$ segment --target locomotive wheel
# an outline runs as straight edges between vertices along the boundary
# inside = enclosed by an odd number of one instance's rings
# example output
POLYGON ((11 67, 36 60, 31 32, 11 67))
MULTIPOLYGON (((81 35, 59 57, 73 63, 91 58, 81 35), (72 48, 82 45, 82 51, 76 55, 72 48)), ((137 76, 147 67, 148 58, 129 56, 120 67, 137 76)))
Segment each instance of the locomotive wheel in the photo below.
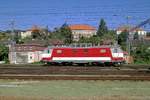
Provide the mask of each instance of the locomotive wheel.
POLYGON ((115 67, 119 67, 123 64, 120 62, 116 62, 118 63, 114 63, 113 66, 115 67))
POLYGON ((90 64, 86 63, 78 63, 78 66, 88 66, 90 64))
POLYGON ((62 65, 67 66, 69 66, 70 64, 70 66, 74 64, 71 62, 62 62, 62 65))
POLYGON ((96 66, 100 65, 100 63, 96 62, 92 62, 91 65, 96 66))
POLYGON ((84 63, 84 66, 89 66, 91 64, 89 63, 84 63))
POLYGON ((112 65, 108 62, 104 63, 105 66, 110 66, 112 65))

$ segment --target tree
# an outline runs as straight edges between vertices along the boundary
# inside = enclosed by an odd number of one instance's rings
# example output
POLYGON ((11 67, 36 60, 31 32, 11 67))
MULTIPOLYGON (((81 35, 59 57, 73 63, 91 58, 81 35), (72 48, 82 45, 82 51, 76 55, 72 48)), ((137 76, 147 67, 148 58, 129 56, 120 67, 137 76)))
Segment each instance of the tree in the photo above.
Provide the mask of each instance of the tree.
POLYGON ((115 31, 111 30, 108 30, 108 33, 103 35, 101 38, 102 38, 103 45, 104 44, 110 44, 108 45, 112 44, 110 45, 114 44, 115 40, 116 42, 116 35, 115 31))
POLYGON ((118 44, 121 45, 122 49, 125 50, 126 50, 126 42, 128 34, 126 31, 124 32, 122 32, 122 33, 118 35, 118 44))
POLYGON ((84 36, 80 37, 78 43, 89 43, 89 38, 83 37, 84 36))
POLYGON ((149 47, 143 44, 141 44, 137 47, 136 48, 136 49, 132 51, 132 54, 134 58, 136 64, 137 63, 148 63, 149 65, 150 61, 150 49, 148 48, 149 47))
POLYGON ((15 43, 19 44, 22 43, 21 40, 21 35, 20 37, 18 32, 16 32, 14 36, 14 39, 15 43))
POLYGON ((99 37, 95 35, 89 38, 83 37, 83 36, 79 39, 78 43, 93 43, 91 44, 96 45, 101 43, 100 37, 99 37))
POLYGON ((139 36, 137 32, 134 34, 134 40, 138 40, 139 38, 139 36))
POLYGON ((95 36, 90 37, 89 39, 90 43, 92 43, 94 45, 100 44, 101 42, 101 41, 100 37, 93 35, 95 36))
POLYGON ((106 23, 103 18, 102 20, 101 18, 100 23, 100 24, 98 28, 97 35, 100 37, 104 36, 103 35, 108 33, 108 29, 106 25, 106 23))
POLYGON ((7 63, 8 59, 8 52, 9 50, 7 49, 9 48, 4 45, 0 45, 0 61, 6 61, 7 63))
POLYGON ((39 32, 41 31, 36 30, 34 31, 32 31, 32 38, 35 39, 41 39, 42 37, 41 33, 39 32))
POLYGON ((61 26, 60 30, 62 37, 63 35, 65 40, 64 41, 65 44, 69 44, 72 43, 72 32, 68 25, 65 23, 61 26))
POLYGON ((51 37, 53 39, 57 39, 58 41, 58 39, 63 41, 65 44, 69 44, 72 43, 72 32, 68 25, 65 23, 59 28, 54 28, 56 29, 52 32, 51 37))
POLYGON ((146 36, 150 37, 150 32, 147 32, 146 36))
POLYGON ((7 40, 10 38, 10 35, 6 34, 8 33, 1 32, 0 35, 0 41, 7 40))

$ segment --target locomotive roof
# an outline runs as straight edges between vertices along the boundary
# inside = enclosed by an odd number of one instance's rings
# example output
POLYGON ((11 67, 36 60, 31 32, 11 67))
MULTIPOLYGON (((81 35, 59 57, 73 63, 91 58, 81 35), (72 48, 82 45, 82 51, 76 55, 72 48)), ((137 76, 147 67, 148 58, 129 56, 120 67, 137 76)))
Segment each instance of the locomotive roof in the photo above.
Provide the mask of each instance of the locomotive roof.
POLYGON ((117 45, 86 45, 88 46, 80 45, 68 45, 70 46, 64 45, 60 45, 62 46, 48 46, 48 48, 115 48, 115 47, 119 48, 121 46, 117 45))

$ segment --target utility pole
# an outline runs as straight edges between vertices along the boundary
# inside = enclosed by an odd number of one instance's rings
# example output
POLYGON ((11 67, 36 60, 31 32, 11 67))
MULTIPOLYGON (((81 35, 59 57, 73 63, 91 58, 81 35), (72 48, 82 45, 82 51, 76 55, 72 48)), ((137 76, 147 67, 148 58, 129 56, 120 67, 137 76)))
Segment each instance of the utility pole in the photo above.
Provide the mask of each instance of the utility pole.
POLYGON ((136 26, 128 30, 127 41, 127 50, 130 56, 131 51, 130 53, 131 48, 131 44, 132 36, 133 33, 132 32, 138 28, 143 26, 148 23, 150 23, 150 18, 142 22, 136 26))
MULTIPOLYGON (((118 36, 119 34, 117 34, 117 32, 116 32, 116 44, 118 46, 118 36)), ((113 16, 117 17, 118 15, 117 14, 114 15, 113 16)), ((116 29, 117 29, 117 25, 116 25, 116 29)), ((116 19, 116 18, 115 19, 116 19)), ((116 20, 115 20, 116 21, 116 20)))
POLYGON ((129 57, 130 55, 131 43, 131 35, 132 33, 130 31, 129 18, 130 20, 131 16, 127 16, 126 18, 127 22, 127 27, 129 27, 128 31, 127 32, 126 43, 126 47, 129 57))
POLYGON ((131 53, 130 54, 131 45, 131 41, 130 34, 132 33, 128 32, 127 31, 126 43, 126 47, 129 57, 131 53))
POLYGON ((13 19, 10 24, 11 30, 11 45, 14 45, 16 43, 15 40, 15 30, 14 32, 15 28, 15 21, 13 19))
POLYGON ((15 28, 15 21, 13 19, 10 23, 11 36, 10 47, 9 45, 9 50, 12 50, 14 52, 11 57, 11 60, 12 58, 15 63, 16 63, 16 55, 15 50, 16 52, 15 47, 15 42, 16 44, 15 39, 15 30, 14 32, 15 28))
POLYGON ((46 37, 46 45, 49 45, 49 41, 48 36, 49 33, 48 28, 48 24, 45 29, 46 37))
POLYGON ((131 19, 131 16, 127 16, 126 18, 127 22, 127 25, 129 25, 129 19, 131 19))

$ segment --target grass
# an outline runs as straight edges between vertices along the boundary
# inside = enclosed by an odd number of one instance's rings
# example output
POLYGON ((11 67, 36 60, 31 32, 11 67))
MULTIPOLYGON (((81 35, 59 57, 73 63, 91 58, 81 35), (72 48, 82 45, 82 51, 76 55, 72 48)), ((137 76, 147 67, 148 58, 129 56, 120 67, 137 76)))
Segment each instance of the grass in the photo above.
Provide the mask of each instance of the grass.
POLYGON ((116 96, 106 96, 108 97, 100 96, 86 97, 28 97, 14 96, 0 96, 0 100, 149 100, 149 97, 140 97, 134 96, 130 97, 116 96))
POLYGON ((30 100, 50 100, 48 99, 60 100, 61 98, 65 98, 62 100, 101 100, 99 99, 106 100, 149 100, 150 98, 150 82, 146 81, 120 81, 28 81, 8 80, 0 80, 0 100, 4 100, 2 99, 9 100, 28 100, 30 97, 30 100))

